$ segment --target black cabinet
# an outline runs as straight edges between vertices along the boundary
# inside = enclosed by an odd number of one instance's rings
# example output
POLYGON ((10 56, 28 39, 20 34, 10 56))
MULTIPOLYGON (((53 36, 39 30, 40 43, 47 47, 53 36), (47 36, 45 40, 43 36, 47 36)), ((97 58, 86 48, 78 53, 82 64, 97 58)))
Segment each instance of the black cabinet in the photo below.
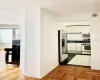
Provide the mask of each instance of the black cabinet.
POLYGON ((20 63, 20 45, 12 45, 12 62, 15 63, 20 63))
POLYGON ((12 44, 12 48, 5 48, 6 54, 6 63, 9 64, 9 63, 12 64, 18 64, 19 66, 20 62, 20 40, 13 40, 12 44), (9 60, 9 55, 11 55, 12 61, 10 63, 9 60), (12 53, 11 54, 11 52, 12 52, 12 53))

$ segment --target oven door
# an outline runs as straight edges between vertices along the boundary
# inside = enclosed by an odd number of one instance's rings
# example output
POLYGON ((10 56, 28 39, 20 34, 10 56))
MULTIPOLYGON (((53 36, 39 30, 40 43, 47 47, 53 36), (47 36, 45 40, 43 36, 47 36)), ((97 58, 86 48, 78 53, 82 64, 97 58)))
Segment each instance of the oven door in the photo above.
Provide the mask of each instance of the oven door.
POLYGON ((84 48, 84 50, 91 50, 91 49, 90 45, 85 45, 84 48))

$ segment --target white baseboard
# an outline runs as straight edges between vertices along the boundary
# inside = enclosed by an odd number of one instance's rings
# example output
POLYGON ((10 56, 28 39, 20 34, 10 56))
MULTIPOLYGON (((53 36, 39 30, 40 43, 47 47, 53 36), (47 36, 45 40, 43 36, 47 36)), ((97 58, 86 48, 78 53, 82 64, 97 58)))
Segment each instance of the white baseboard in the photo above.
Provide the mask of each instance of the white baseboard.
POLYGON ((29 77, 40 79, 42 78, 39 76, 33 76, 32 74, 24 73, 24 76, 29 77))

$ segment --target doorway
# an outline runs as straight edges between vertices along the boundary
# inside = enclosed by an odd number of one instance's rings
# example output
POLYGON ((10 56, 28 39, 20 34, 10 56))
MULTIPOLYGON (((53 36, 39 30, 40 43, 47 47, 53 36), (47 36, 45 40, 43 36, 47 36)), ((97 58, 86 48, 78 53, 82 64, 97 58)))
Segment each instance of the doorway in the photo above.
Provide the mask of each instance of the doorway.
POLYGON ((59 58, 59 64, 64 65, 70 65, 79 66, 90 67, 91 65, 91 46, 90 31, 90 25, 68 25, 70 26, 66 26, 65 25, 66 29, 65 31, 61 30, 58 31, 58 42, 59 58))
POLYGON ((20 29, 18 28, 0 28, 0 63, 2 67, 1 69, 0 67, 0 72, 3 72, 1 71, 5 69, 5 67, 7 67, 10 63, 10 65, 14 65, 19 66, 20 62, 20 29))

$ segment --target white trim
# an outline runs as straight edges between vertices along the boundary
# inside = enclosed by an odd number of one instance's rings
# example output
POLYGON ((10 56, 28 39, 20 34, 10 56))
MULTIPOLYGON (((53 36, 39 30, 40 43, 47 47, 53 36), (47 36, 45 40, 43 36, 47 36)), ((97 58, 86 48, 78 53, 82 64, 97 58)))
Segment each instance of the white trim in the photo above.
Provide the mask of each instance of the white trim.
POLYGON ((25 10, 21 10, 23 11, 20 11, 20 18, 19 16, 20 20, 20 41, 21 39, 20 44, 21 42, 20 46, 21 44, 20 51, 20 67, 21 71, 23 74, 24 76, 25 74, 25 61, 26 63, 25 58, 25 49, 26 51, 25 46, 25 10))

